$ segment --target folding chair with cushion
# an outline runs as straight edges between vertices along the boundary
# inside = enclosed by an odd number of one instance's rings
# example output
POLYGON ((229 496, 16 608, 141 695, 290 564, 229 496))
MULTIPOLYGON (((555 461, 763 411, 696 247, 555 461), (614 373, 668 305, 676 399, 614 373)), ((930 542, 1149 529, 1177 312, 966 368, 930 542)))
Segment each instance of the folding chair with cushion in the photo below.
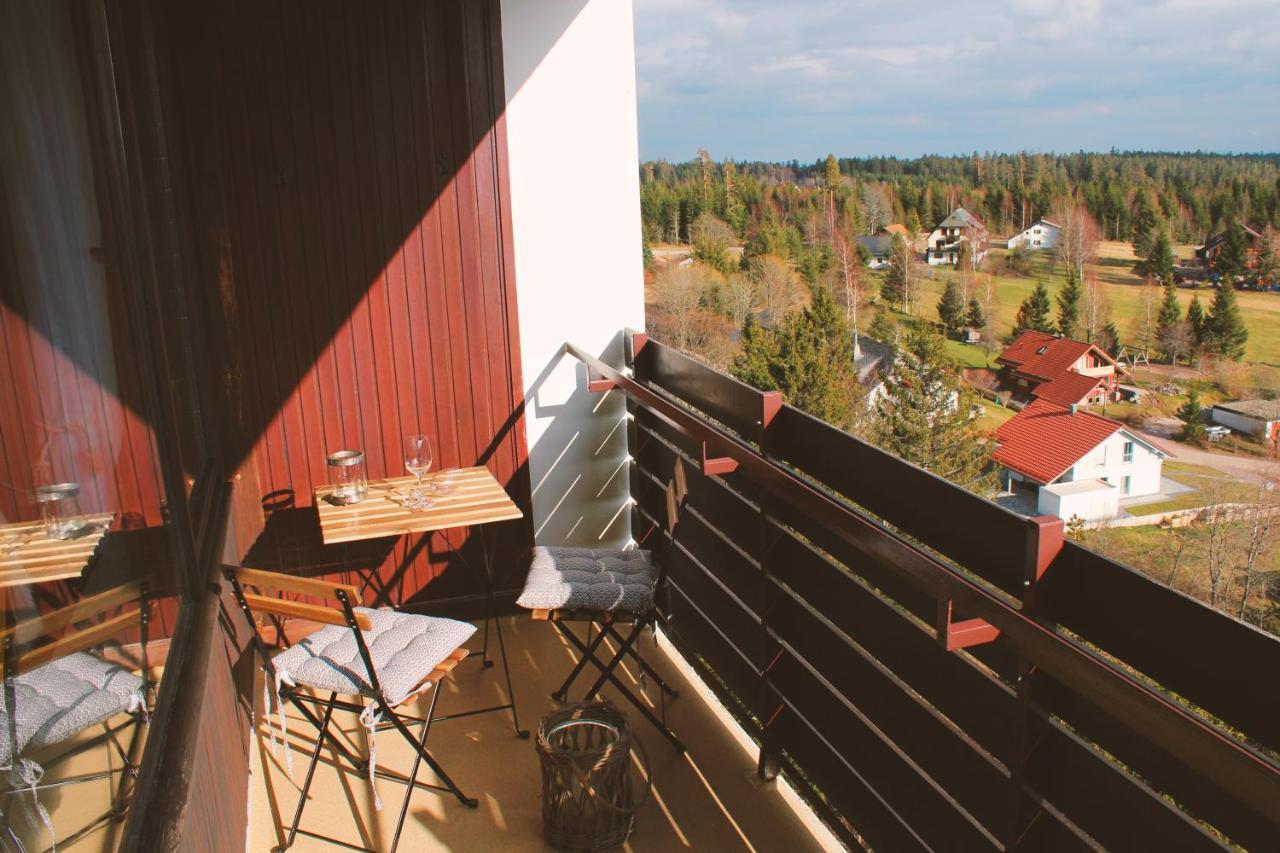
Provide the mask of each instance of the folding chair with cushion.
MULTIPOLYGON (((354 849, 366 849, 299 828, 315 769, 325 742, 373 785, 376 776, 407 783, 390 850, 397 847, 413 790, 417 787, 451 793, 463 804, 474 809, 479 801, 466 797, 425 748, 440 693, 432 689, 469 654, 462 646, 476 630, 473 625, 448 619, 354 606, 359 592, 351 585, 238 567, 225 567, 224 572, 253 632, 253 641, 265 671, 264 713, 269 715, 271 685, 275 692, 281 727, 285 728, 282 701, 290 701, 317 730, 316 741, 287 838, 276 850, 288 849, 299 833, 354 849), (271 656, 252 613, 298 618, 326 625, 285 650, 271 656), (377 768, 375 742, 378 730, 395 728, 415 750, 413 766, 407 779, 377 768), (358 758, 330 728, 334 709, 358 712, 370 735, 369 759, 358 758), (340 609, 246 592, 246 586, 338 600, 340 609), (428 690, 431 694, 426 717, 415 717, 399 711, 405 704, 428 690), (420 763, 425 761, 443 785, 416 781, 420 763), (328 694, 327 700, 301 691, 301 687, 328 694), (407 724, 422 723, 420 736, 413 735, 407 724), (323 708, 319 717, 308 703, 323 708), (338 696, 355 697, 361 701, 346 701, 338 696)), ((286 761, 291 773, 292 762, 286 741, 286 761)), ((375 803, 382 808, 375 789, 375 803)))
POLYGON ((644 629, 653 624, 658 615, 657 603, 666 579, 667 565, 663 545, 672 541, 687 491, 683 465, 677 461, 674 477, 667 487, 668 539, 658 541, 658 550, 610 550, 535 546, 529 572, 517 604, 531 611, 532 619, 551 622, 568 643, 578 650, 580 657, 552 698, 564 702, 570 688, 589 662, 601 672, 584 696, 584 701, 593 699, 608 681, 664 734, 679 752, 685 748, 666 723, 665 697, 679 695, 640 655, 635 645, 644 629), (662 717, 658 717, 617 675, 616 669, 627 656, 635 660, 642 674, 653 679, 660 688, 662 717), (597 656, 606 641, 612 639, 617 645, 611 658, 604 662, 597 656), (587 622, 587 637, 585 642, 568 627, 569 622, 587 622), (632 626, 624 637, 616 628, 625 623, 632 626))
MULTIPOLYGON (((0 708, 0 769, 5 770, 9 788, 0 795, 7 815, 9 801, 29 793, 30 803, 19 800, 20 807, 30 809, 51 836, 51 847, 57 844, 51 820, 39 799, 42 790, 105 779, 122 774, 110 810, 61 841, 69 845, 106 822, 124 819, 138 770, 138 754, 150 687, 146 646, 152 607, 143 584, 134 582, 3 629, 4 698, 0 708), (29 756, 65 742, 101 724, 105 732, 43 761, 47 768, 107 742, 120 756, 121 766, 41 783, 46 770, 29 756), (87 652, 136 624, 140 631, 140 675, 87 652), (91 620, 135 601, 138 606, 96 623, 91 620), (21 652, 23 647, 68 628, 75 628, 52 640, 21 652), (133 717, 127 724, 111 728, 109 722, 124 713, 133 717), (128 746, 122 746, 117 736, 132 728, 128 746)), ((20 849, 24 849, 9 822, 5 834, 20 849)))

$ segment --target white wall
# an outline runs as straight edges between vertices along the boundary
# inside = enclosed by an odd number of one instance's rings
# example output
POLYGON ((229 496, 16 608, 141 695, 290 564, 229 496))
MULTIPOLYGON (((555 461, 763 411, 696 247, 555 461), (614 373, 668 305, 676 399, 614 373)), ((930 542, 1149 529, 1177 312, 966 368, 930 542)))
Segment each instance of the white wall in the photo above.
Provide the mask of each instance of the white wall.
POLYGON ((633 27, 631 0, 503 0, 501 5, 509 171, 521 358, 524 378, 535 537, 539 544, 620 545, 630 540, 624 409, 618 394, 587 395, 582 364, 560 352, 567 341, 618 366, 622 361, 621 329, 643 330, 644 314, 633 27))
POLYGON ((1122 491, 1119 498, 1151 494, 1160 491, 1162 458, 1140 442, 1134 441, 1133 461, 1127 464, 1123 460, 1123 445, 1134 438, 1123 430, 1119 430, 1099 445, 1072 468, 1070 478, 1064 477, 1060 481, 1076 481, 1094 479, 1105 479, 1118 488, 1122 488, 1123 476, 1132 477, 1130 492, 1126 495, 1122 491), (1105 463, 1103 452, 1105 448, 1105 463))
POLYGON ((1087 523, 1115 517, 1119 512, 1119 503, 1120 491, 1118 487, 1065 494, 1057 494, 1047 488, 1040 488, 1038 495, 1038 512, 1043 515, 1055 515, 1068 522, 1075 515, 1087 523))
POLYGON ((1265 437, 1270 427, 1270 423, 1257 418, 1250 417, 1222 409, 1215 406, 1211 410, 1211 420, 1242 434, 1265 437))

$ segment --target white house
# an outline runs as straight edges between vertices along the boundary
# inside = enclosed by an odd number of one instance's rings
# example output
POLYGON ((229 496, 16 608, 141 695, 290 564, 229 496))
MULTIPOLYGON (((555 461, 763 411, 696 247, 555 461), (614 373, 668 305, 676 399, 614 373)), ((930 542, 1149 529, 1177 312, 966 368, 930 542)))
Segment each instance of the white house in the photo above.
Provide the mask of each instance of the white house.
POLYGON ((996 431, 1000 445, 992 458, 1004 467, 1007 486, 1011 492, 1018 482, 1036 487, 1038 512, 1068 519, 1074 516, 1093 522, 1119 513, 1119 501, 1128 497, 1154 494, 1160 490, 1163 460, 1171 454, 1118 422, 1071 406, 1063 406, 1037 399, 996 431))
POLYGON ((1228 427, 1232 430, 1264 440, 1275 442, 1280 438, 1280 400, 1269 400, 1255 399, 1216 404, 1211 408, 1210 417, 1213 422, 1228 427))
POLYGON ((968 243, 972 252, 973 264, 980 262, 988 250, 988 232, 986 226, 978 218, 961 207, 957 208, 937 225, 929 235, 926 247, 926 259, 929 265, 956 265, 960 259, 960 248, 963 243, 968 243))
POLYGON ((1061 226, 1045 219, 1040 219, 1034 224, 1018 234, 1008 239, 1007 248, 1012 249, 1019 245, 1031 250, 1050 249, 1056 248, 1061 231, 1061 226))

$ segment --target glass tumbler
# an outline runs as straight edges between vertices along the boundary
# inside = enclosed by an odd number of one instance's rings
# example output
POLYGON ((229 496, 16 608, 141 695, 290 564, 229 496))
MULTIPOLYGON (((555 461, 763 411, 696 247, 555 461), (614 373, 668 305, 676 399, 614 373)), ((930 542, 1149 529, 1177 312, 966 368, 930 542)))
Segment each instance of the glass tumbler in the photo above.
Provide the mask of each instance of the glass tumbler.
POLYGON ((365 498, 368 485, 367 470, 364 452, 357 450, 340 450, 331 454, 327 458, 329 477, 332 492, 329 498, 333 503, 344 505, 357 503, 365 498))

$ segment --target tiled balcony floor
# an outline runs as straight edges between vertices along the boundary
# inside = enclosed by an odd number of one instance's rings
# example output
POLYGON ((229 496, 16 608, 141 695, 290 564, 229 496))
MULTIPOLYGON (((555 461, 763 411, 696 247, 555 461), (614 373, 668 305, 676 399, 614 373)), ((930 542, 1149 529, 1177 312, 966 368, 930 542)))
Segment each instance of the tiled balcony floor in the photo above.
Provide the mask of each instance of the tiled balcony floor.
MULTIPOLYGON (((633 724, 652 761, 655 782, 652 796, 638 814, 636 830, 626 849, 637 851, 708 850, 782 850, 795 853, 835 846, 812 817, 784 784, 758 784, 754 759, 721 721, 722 711, 708 702, 647 634, 642 641, 644 655, 682 694, 667 705, 669 721, 690 750, 680 757, 646 721, 633 714, 633 724)), ((412 799, 400 850, 529 851, 549 849, 542 840, 539 763, 532 741, 515 738, 508 714, 494 713, 435 723, 428 743, 435 756, 469 796, 480 799, 479 809, 469 811, 449 796, 419 789, 412 799)), ((325 752, 303 818, 303 827, 361 845, 387 849, 404 787, 384 778, 377 781, 384 808, 376 812, 368 781, 348 768, 336 774, 333 754, 325 752)), ((265 722, 259 721, 252 755, 249 851, 267 851, 284 839, 282 827, 291 818, 315 732, 294 710, 287 722, 294 761, 294 782, 285 774, 283 753, 273 758, 265 722)), ((503 621, 522 725, 535 730, 538 718, 558 706, 548 697, 572 664, 571 652, 549 625, 514 616, 503 621)), ((500 665, 486 670, 469 658, 444 684, 436 713, 445 714, 505 701, 500 665)), ((407 773, 413 751, 395 731, 383 731, 377 741, 379 767, 407 773)), ((340 719, 347 738, 363 753, 366 735, 353 714, 340 719)), ((292 850, 326 849, 323 843, 300 835, 292 850)))

